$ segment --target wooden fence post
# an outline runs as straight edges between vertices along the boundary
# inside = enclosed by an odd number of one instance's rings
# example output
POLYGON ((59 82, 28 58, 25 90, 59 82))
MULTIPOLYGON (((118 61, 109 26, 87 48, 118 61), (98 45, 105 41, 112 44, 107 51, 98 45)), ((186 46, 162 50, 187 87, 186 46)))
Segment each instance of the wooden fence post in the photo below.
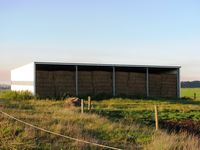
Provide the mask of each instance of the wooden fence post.
POLYGON ((81 100, 81 112, 83 115, 84 111, 84 102, 82 98, 81 100))
POLYGON ((88 96, 88 110, 91 110, 91 98, 92 97, 88 96))
POLYGON ((159 127, 158 120, 158 107, 155 105, 154 109, 155 107, 155 125, 156 131, 157 131, 159 127))
POLYGON ((194 93, 194 100, 196 100, 196 93, 194 93))

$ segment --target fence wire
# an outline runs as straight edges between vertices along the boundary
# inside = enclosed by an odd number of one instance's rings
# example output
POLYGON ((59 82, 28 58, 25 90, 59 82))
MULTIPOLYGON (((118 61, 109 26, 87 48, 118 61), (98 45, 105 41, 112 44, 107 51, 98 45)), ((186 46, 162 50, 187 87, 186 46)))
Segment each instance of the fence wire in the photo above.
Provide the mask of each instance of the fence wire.
POLYGON ((105 145, 92 142, 87 141, 80 139, 75 138, 68 136, 64 135, 54 132, 47 130, 37 126, 31 124, 16 118, 11 115, 10 115, 6 113, 1 110, 0 109, 0 113, 14 120, 26 125, 41 131, 54 135, 62 137, 66 139, 68 139, 83 143, 92 145, 104 148, 115 150, 122 150, 122 149, 110 146, 105 145))

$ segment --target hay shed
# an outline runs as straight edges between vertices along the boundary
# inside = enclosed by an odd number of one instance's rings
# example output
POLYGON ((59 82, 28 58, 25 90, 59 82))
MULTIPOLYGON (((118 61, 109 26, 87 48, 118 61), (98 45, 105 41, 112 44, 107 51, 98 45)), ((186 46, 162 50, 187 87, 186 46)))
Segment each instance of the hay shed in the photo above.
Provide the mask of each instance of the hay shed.
POLYGON ((63 97, 68 95, 71 96, 77 96, 81 97, 91 95, 89 96, 107 95, 105 96, 115 97, 128 96, 156 97, 179 98, 180 96, 180 66, 161 66, 139 65, 129 65, 107 64, 97 64, 75 63, 65 63, 43 62, 34 62, 29 64, 15 69, 11 71, 11 83, 12 81, 11 89, 16 91, 23 90, 29 90, 35 95, 45 98, 63 97))

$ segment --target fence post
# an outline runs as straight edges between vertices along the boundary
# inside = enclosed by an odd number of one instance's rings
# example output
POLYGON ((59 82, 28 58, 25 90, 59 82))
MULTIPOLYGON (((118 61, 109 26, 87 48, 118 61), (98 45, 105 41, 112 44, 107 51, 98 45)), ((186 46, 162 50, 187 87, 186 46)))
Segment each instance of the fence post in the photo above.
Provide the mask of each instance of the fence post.
POLYGON ((194 93, 194 100, 196 100, 196 93, 194 93))
POLYGON ((155 104, 154 109, 155 107, 155 125, 156 131, 157 131, 159 127, 158 122, 158 108, 155 104))
POLYGON ((92 97, 88 96, 88 110, 91 110, 91 98, 92 97))
POLYGON ((81 112, 83 115, 84 111, 84 102, 82 98, 81 100, 81 112))

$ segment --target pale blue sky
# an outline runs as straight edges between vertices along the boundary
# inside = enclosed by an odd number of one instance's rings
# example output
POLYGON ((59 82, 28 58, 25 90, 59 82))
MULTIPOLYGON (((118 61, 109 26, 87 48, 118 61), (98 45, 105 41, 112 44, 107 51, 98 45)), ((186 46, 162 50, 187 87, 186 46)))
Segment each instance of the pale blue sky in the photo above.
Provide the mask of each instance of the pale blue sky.
POLYGON ((200 67, 199 69, 200 61, 200 1, 196 0, 140 0, 138 1, 130 0, 40 0, 0 0, 0 82, 9 82, 10 79, 9 70, 33 61, 51 61, 74 62, 112 63, 133 64, 176 65, 182 65, 182 80, 200 80, 200 67))

